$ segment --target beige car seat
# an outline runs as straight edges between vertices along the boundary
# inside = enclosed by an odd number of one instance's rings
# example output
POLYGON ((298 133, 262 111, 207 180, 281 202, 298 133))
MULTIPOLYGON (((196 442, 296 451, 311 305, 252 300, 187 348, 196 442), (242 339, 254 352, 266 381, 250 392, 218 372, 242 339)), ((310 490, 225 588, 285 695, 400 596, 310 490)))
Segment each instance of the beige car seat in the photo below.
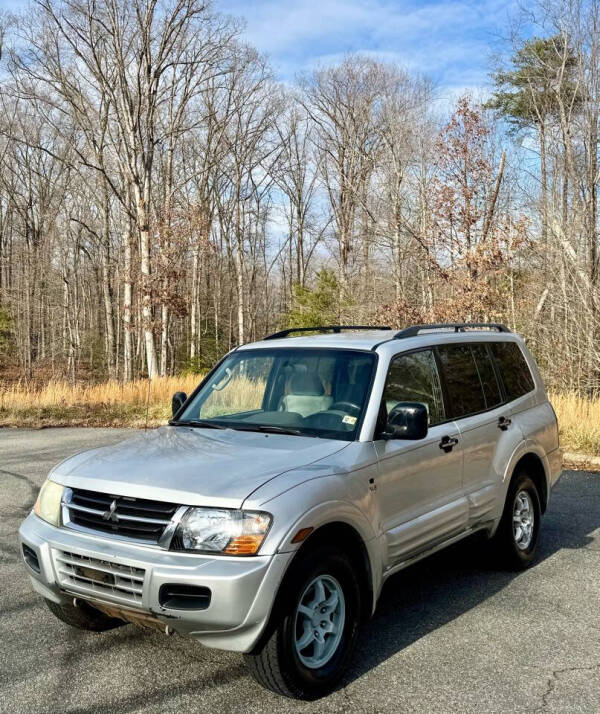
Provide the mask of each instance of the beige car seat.
POLYGON ((333 398, 326 395, 322 381, 317 375, 313 374, 300 372, 293 375, 290 381, 290 392, 282 399, 283 410, 298 413, 305 417, 321 411, 325 411, 330 407, 333 402, 333 398))

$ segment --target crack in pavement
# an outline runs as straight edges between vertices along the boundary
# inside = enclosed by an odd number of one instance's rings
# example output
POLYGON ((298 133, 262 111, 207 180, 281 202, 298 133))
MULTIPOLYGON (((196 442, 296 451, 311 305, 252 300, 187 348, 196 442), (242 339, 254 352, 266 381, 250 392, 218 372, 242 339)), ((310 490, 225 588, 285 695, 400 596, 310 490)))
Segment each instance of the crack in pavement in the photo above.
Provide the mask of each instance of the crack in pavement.
POLYGON ((568 673, 580 671, 592 671, 596 669, 600 669, 600 663, 588 666, 579 666, 567 667, 553 670, 547 682, 547 686, 546 690, 541 697, 541 705, 534 710, 534 714, 537 714, 545 710, 549 703, 549 698, 555 690, 561 675, 568 673))
POLYGON ((37 490, 38 485, 32 478, 19 473, 6 470, 0 468, 0 473, 6 474, 6 475, 14 477, 27 483, 30 488, 37 490))
POLYGON ((3 469, 0 469, 0 473, 17 479, 26 484, 29 490, 29 496, 26 500, 25 504, 19 506, 13 510, 13 515, 17 515, 17 517, 23 517, 27 515, 33 506, 37 498, 39 487, 35 481, 29 477, 21 474, 3 469))

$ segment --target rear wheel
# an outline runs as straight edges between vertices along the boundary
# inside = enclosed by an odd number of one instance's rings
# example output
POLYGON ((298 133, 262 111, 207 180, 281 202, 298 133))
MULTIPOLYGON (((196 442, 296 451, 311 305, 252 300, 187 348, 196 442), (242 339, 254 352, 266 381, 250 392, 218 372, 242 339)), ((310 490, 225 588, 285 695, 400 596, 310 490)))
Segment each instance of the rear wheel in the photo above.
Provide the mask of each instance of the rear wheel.
POLYGON ((514 477, 510 485, 502 518, 494 539, 494 544, 502 564, 506 567, 513 570, 520 570, 529 566, 534 560, 536 556, 541 522, 541 511, 539 495, 536 485, 526 472, 519 472, 514 477))
POLYGON ((301 557, 278 598, 269 635, 256 652, 245 656, 248 667, 255 678, 261 685, 281 695, 299 699, 314 700, 330 692, 339 681, 347 667, 355 645, 360 617, 360 588, 350 561, 345 554, 330 547, 322 547, 301 557))
POLYGON ((46 605, 55 616, 66 624, 80 629, 99 632, 108 630, 126 624, 123 620, 112 618, 82 601, 77 600, 77 606, 69 603, 60 604, 45 598, 46 605))

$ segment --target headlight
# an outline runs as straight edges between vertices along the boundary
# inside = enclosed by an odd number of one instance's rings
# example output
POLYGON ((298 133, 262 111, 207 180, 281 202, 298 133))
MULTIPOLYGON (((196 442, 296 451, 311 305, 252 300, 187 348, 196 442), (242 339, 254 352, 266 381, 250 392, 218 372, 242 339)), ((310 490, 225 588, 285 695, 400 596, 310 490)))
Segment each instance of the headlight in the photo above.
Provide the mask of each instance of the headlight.
POLYGON ((60 522, 60 517, 61 501, 64 490, 64 486, 47 479, 42 486, 34 507, 34 513, 42 519, 55 526, 58 526, 60 522))
POLYGON ((183 517, 172 540, 171 549, 210 553, 218 553, 230 555, 256 555, 269 529, 271 522, 271 517, 268 513, 210 508, 190 508, 183 517))

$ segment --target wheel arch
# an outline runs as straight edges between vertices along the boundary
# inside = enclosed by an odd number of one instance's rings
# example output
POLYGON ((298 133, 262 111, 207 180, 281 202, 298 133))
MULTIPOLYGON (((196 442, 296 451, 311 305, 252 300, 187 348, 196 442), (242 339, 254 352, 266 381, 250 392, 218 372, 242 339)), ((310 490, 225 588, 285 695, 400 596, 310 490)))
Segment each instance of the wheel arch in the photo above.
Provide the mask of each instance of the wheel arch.
POLYGON ((548 500, 549 491, 548 486, 548 475, 547 468, 542 455, 535 450, 531 449, 519 454, 510 470, 510 478, 507 483, 508 487, 512 481, 519 472, 526 471, 533 481, 537 488, 540 496, 540 502, 542 513, 546 511, 548 500))
POLYGON ((312 532, 299 548, 289 566, 286 575, 291 572, 294 565, 304 554, 320 545, 334 545, 338 547, 349 556, 357 571, 361 593, 361 614, 363 620, 369 619, 374 607, 374 583, 372 567, 367 548, 365 543, 359 532, 351 525, 344 521, 333 521, 322 525, 312 532))
POLYGON ((268 621, 261 635, 255 644, 250 654, 259 651, 271 635, 278 622, 287 601, 290 582, 293 578, 295 568, 305 554, 323 544, 341 546, 345 553, 349 555, 359 574, 359 584, 361 595, 361 619, 365 620, 370 617, 374 609, 376 593, 375 592, 372 568, 366 544, 358 530, 347 522, 340 520, 334 520, 322 524, 311 533, 294 552, 294 556, 289 563, 278 587, 268 621))

